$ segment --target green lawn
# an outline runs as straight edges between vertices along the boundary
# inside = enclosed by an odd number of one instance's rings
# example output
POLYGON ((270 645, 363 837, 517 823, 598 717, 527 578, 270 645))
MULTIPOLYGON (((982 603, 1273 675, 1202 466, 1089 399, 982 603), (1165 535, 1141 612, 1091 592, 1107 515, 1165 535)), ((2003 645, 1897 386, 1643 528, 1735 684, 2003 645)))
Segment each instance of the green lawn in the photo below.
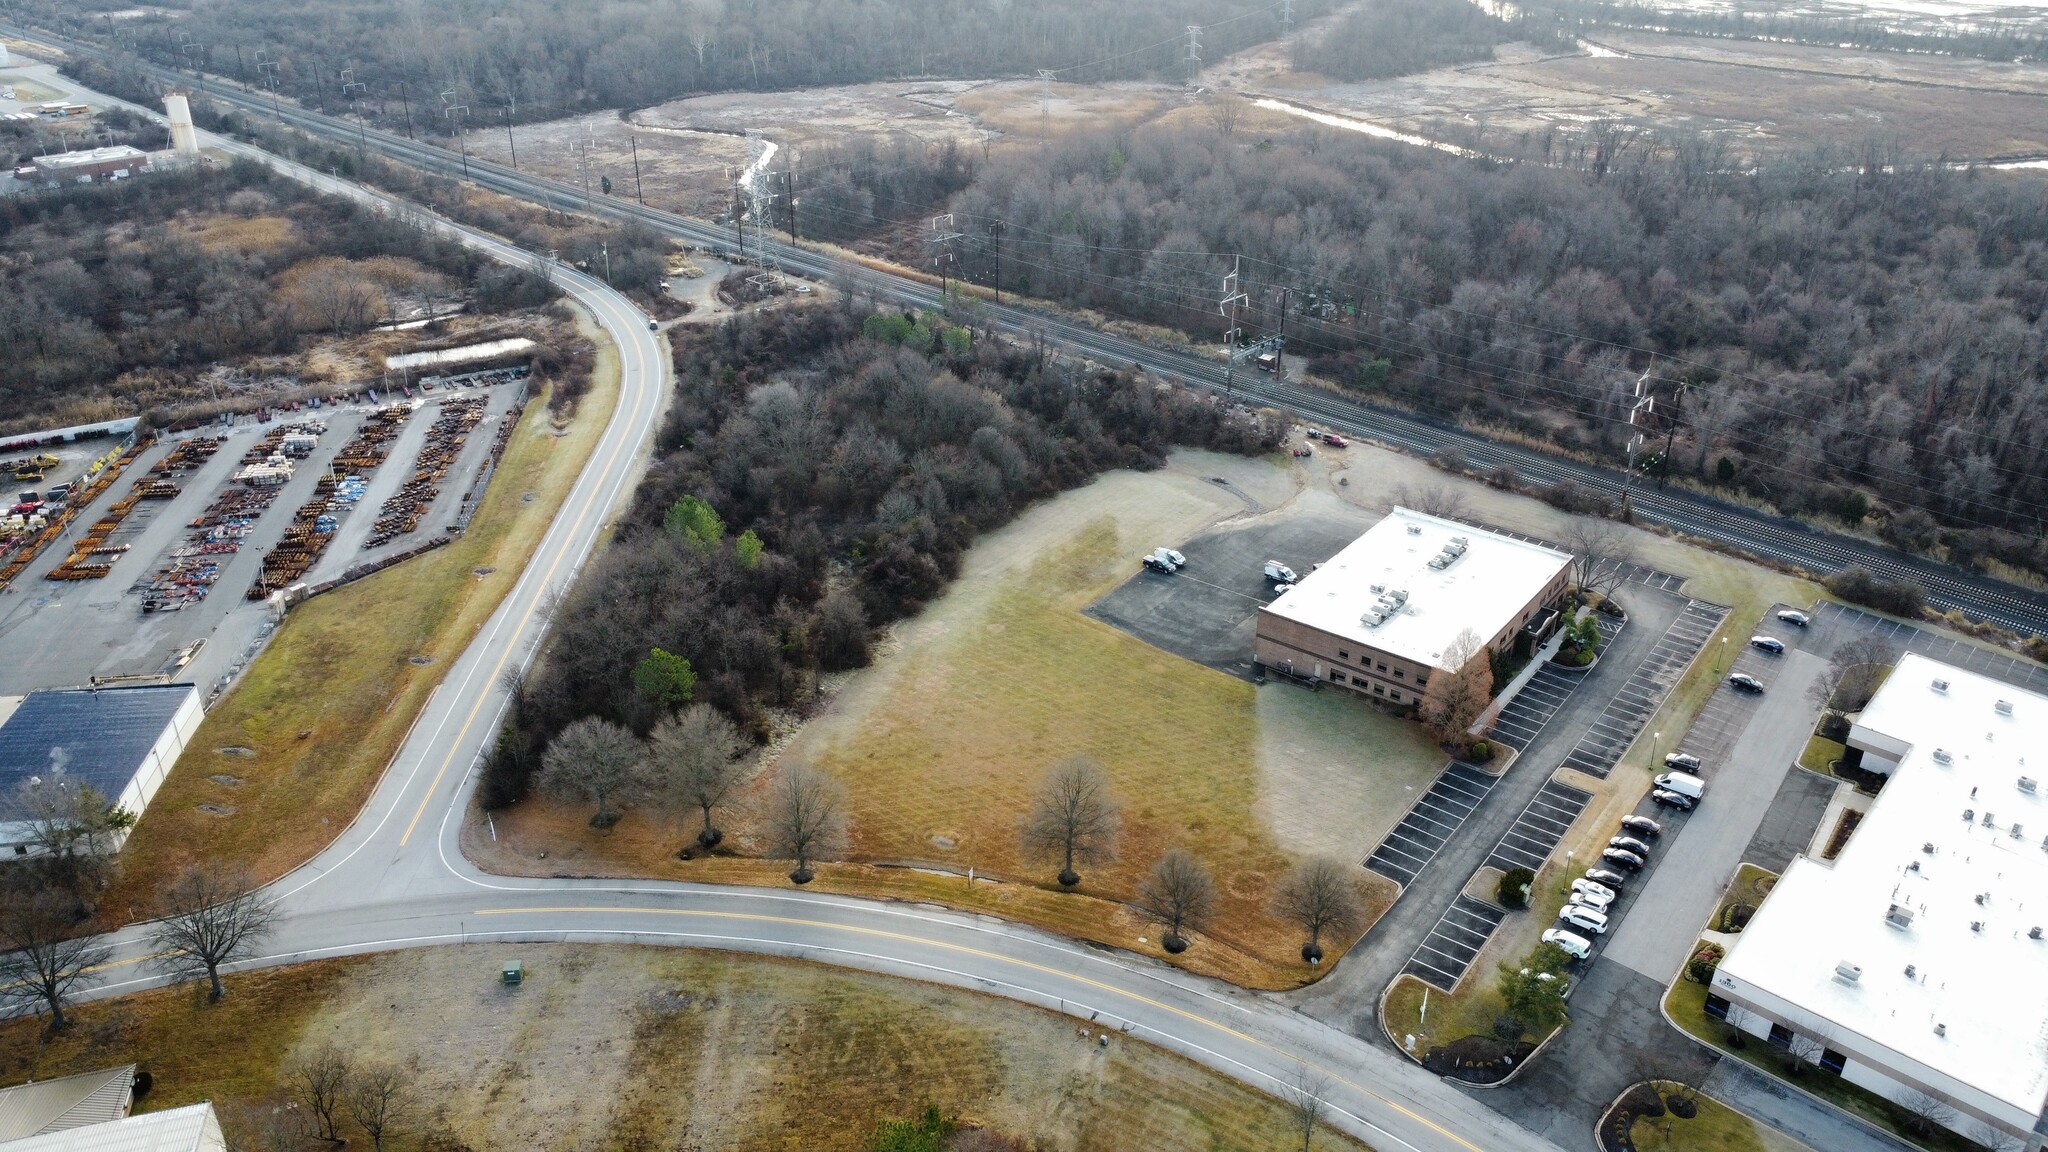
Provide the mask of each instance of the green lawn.
POLYGON ((1693 1097, 1698 1113, 1688 1120, 1671 1115, 1638 1118, 1630 1131, 1637 1152, 1812 1152, 1806 1146, 1703 1094, 1693 1097))
POLYGON ((1814 734, 1810 739, 1800 757, 1799 762, 1802 767, 1822 775, 1832 775, 1832 764, 1844 754, 1846 747, 1843 743, 1814 734))
POLYGON ((1775 883, 1777 874, 1752 864, 1744 863, 1740 867, 1736 876, 1729 885, 1708 926, 1717 931, 1729 931, 1733 930, 1722 926, 1723 918, 1731 907, 1737 904, 1747 904, 1758 908, 1775 883))
POLYGON ((1752 1036, 1740 1050, 1729 1047, 1725 1040, 1732 1030, 1724 1023, 1705 1014, 1706 986, 1681 978, 1673 984, 1664 1001, 1666 1013, 1679 1027, 1725 1055, 1736 1057, 1756 1068, 1930 1152, 1984 1152, 1979 1145, 1945 1129, 1937 1129, 1933 1137, 1921 1138, 1905 1129, 1906 1116, 1896 1105, 1831 1073, 1811 1069, 1794 1080, 1786 1076, 1782 1050, 1752 1036))

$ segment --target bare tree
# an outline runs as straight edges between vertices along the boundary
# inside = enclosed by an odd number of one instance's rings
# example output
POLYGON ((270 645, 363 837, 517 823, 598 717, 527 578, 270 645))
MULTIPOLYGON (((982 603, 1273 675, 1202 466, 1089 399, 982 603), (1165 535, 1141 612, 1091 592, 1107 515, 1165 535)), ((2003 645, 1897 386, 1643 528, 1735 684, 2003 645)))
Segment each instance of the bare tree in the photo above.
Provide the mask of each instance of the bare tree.
POLYGON ((1559 544, 1573 556, 1569 579, 1584 591, 1610 596, 1625 582, 1636 558, 1633 540, 1627 529, 1613 521, 1575 515, 1567 524, 1559 544))
POLYGON ((230 1116, 235 1122, 225 1124, 228 1152, 301 1152, 311 1135, 305 1114, 295 1101, 264 1100, 240 1105, 230 1116))
POLYGON ((738 728, 711 706, 696 703, 674 717, 660 721, 650 736, 646 784, 659 805, 672 811, 701 811, 702 827, 695 839, 699 846, 708 849, 722 842, 723 834, 713 823, 713 814, 747 775, 747 765, 740 757, 746 745, 738 728))
POLYGON ((1183 929, 1198 929, 1212 913, 1216 903, 1215 886, 1210 874, 1190 852, 1176 846, 1161 857, 1143 884, 1139 896, 1140 905, 1166 930, 1161 942, 1166 951, 1177 954, 1187 949, 1189 942, 1182 934, 1183 929))
POLYGON ((1917 1089, 1909 1088, 1893 1101, 1907 1116, 1905 1127, 1914 1134, 1923 1137, 1931 1136, 1939 1128, 1953 1128, 1958 1121, 1958 1112, 1939 1098, 1917 1089))
POLYGON ((803 764, 790 764, 783 767, 772 789, 767 819, 770 843, 778 857, 794 860, 796 867, 790 874, 791 881, 801 886, 815 877, 810 867, 811 861, 834 854, 843 848, 846 829, 843 786, 834 778, 803 764))
POLYGON ((247 867, 215 864, 187 866, 160 895, 158 921, 151 934, 152 945, 159 951, 158 965, 183 976, 204 973, 210 984, 209 1001, 218 1003, 226 994, 219 970, 225 965, 250 956, 272 932, 278 919, 274 904, 258 893, 247 867))
POLYGON ((1113 858, 1122 819, 1119 808, 1110 791, 1110 780, 1101 765, 1090 757, 1076 755, 1059 760, 1048 773, 1022 830, 1025 852, 1039 857, 1058 856, 1063 863, 1056 880, 1067 889, 1078 885, 1081 879, 1074 865, 1113 858))
POLYGON ((1419 717, 1435 739, 1444 744, 1463 747, 1467 742, 1468 731, 1491 700, 1493 679, 1491 660, 1478 634, 1468 627, 1458 633, 1441 657, 1443 668, 1433 672, 1418 706, 1419 717))
POLYGON ((1813 1068, 1817 1068, 1826 1048, 1825 1041, 1821 1038, 1794 1032, 1785 1048, 1785 1056, 1789 1073, 1794 1076, 1798 1076, 1813 1068))
POLYGON ((1443 482, 1430 482, 1418 487, 1402 484, 1396 486, 1392 492, 1394 503, 1433 516, 1449 519, 1461 519, 1467 510, 1463 494, 1451 485, 1443 482))
POLYGON ((0 907, 0 987, 0 1001, 49 1013, 49 1031, 56 1032, 69 1026, 64 1011, 74 988, 111 956, 111 950, 95 938, 80 933, 69 899, 53 891, 11 894, 0 907))
POLYGON ((410 1077, 393 1066, 379 1065, 354 1072, 347 1079, 342 1099, 346 1112, 372 1140, 376 1152, 383 1152, 386 1140, 410 1116, 415 1100, 410 1077))
POLYGON ((539 782, 544 791, 566 798, 587 799, 597 804, 597 811, 590 821, 591 827, 610 828, 620 816, 609 807, 612 801, 628 791, 633 784, 643 748, 629 729, 598 717, 585 717, 564 728, 549 744, 543 755, 539 782))
POLYGON ((1841 645, 1829 656, 1828 668, 1809 686, 1809 699, 1818 706, 1842 712, 1858 712, 1866 706, 1900 657, 1899 649, 1880 637, 1865 636, 1841 645))
POLYGON ((1976 1119, 1968 1127, 1966 1137, 1990 1152, 2022 1152, 2027 1143, 2025 1139, 1986 1121, 1976 1119))
POLYGON ((1324 956, 1319 937, 1324 930, 1347 934, 1355 927, 1363 911, 1357 888, 1348 866, 1334 857, 1320 856, 1301 861, 1280 885, 1275 898, 1276 911, 1303 929, 1309 936, 1301 951, 1304 961, 1315 965, 1324 956))
POLYGON ((1216 92, 1210 108, 1210 116, 1220 133, 1225 136, 1232 135, 1244 109, 1244 100, 1234 89, 1220 88, 1216 92))
POLYGON ((89 783, 73 779, 60 766, 46 776, 29 777, 18 789, 16 809, 29 847, 36 853, 34 865, 71 894, 78 917, 90 913, 95 892, 101 886, 115 836, 134 825, 135 816, 116 807, 89 783))
POLYGON ((320 1138, 330 1142, 337 1139, 336 1116, 341 1107, 352 1077, 352 1069, 346 1054, 329 1042, 308 1055, 292 1062, 286 1067, 286 1081, 297 1102, 303 1105, 312 1118, 320 1138))
POLYGON ((1301 1152, 1310 1152, 1313 1137, 1322 1120, 1326 1110, 1324 1099, 1332 1090, 1333 1082, 1329 1077, 1302 1061, 1297 1061, 1293 1076, 1283 1090, 1283 1099, 1287 1107, 1291 1128, 1302 1136, 1301 1152))

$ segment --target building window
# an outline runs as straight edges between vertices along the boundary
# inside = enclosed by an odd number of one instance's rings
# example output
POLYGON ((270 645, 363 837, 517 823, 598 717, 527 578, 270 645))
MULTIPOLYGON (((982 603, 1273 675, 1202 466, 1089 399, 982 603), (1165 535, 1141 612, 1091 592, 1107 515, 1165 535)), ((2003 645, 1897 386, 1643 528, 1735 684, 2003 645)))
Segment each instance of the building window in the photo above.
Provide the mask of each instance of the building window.
POLYGON ((1380 685, 1374 685, 1373 690, 1375 694, 1380 694, 1384 695, 1385 691, 1384 687, 1380 685))
POLYGON ((1715 1019, 1726 1020, 1731 1006, 1730 1000, 1716 994, 1709 993, 1705 999, 1704 1011, 1706 1015, 1715 1019))
POLYGON ((1428 680, 1428 676, 1419 673, 1416 679, 1417 688, 1426 687, 1428 680))
POLYGON ((1819 1063, 1821 1068, 1839 1075, 1843 1073, 1846 1062, 1846 1055, 1837 1051, 1830 1048, 1824 1050, 1819 1063))
POLYGON ((1378 671, 1383 673, 1387 671, 1387 665, 1383 662, 1379 662, 1376 667, 1378 671))
POLYGON ((1340 649, 1337 654, 1340 659, 1349 660, 1350 656, 1347 650, 1340 649))
POLYGON ((1397 691, 1391 693, 1390 699, 1396 702, 1401 702, 1401 694, 1397 691))
POLYGON ((1405 670, 1396 669, 1393 673, 1394 679, 1405 679, 1405 670))
POLYGON ((1330 678, 1334 683, 1342 684, 1348 682, 1346 677, 1343 673, 1332 671, 1330 678))
POLYGON ((1789 1048, 1795 1033, 1782 1024, 1773 1023, 1770 1029, 1768 1040, 1771 1045, 1782 1048, 1789 1048))

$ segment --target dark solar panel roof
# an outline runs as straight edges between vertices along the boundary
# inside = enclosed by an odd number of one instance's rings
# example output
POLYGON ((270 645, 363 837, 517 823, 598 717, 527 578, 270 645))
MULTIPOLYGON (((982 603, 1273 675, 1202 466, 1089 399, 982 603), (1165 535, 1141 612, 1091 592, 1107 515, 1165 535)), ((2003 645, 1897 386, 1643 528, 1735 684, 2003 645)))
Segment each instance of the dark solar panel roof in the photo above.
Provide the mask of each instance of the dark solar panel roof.
POLYGON ((11 815, 22 782, 34 776, 48 779, 58 772, 72 780, 90 784, 110 800, 117 798, 194 687, 190 684, 175 684, 83 690, 48 690, 29 694, 0 729, 0 815, 11 815))

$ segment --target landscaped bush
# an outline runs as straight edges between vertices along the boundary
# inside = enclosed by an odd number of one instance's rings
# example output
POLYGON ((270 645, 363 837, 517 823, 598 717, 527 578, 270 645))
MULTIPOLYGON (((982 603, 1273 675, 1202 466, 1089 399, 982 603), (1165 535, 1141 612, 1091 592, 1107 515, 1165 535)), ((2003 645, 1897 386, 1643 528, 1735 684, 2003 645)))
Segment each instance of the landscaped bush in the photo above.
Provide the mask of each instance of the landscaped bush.
POLYGON ((1503 908, 1522 909, 1528 907, 1531 888, 1535 877, 1533 872, 1524 866, 1507 870, 1501 877, 1496 886, 1496 900, 1503 908))
POLYGON ((1725 949, 1716 943, 1708 942, 1703 944, 1695 952, 1688 962, 1686 972, 1689 979, 1701 984, 1711 984, 1713 976, 1725 954, 1725 949))
POLYGON ((1826 578, 1824 585, 1830 592, 1842 599, 1910 619, 1918 619, 1925 609, 1925 590, 1912 580, 1888 581, 1880 579, 1863 567, 1853 566, 1826 578))

